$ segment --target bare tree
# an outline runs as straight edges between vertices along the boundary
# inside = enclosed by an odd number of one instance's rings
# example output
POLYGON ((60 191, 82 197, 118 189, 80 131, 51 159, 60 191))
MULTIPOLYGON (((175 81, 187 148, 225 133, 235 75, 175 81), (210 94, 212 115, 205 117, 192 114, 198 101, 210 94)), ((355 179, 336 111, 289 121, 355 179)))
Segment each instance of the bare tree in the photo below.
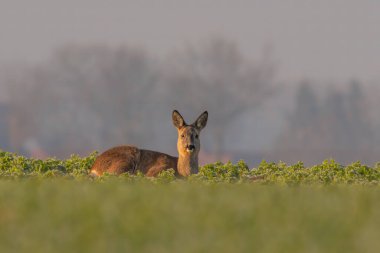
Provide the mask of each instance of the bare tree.
POLYGON ((174 106, 182 111, 200 111, 206 109, 210 111, 210 129, 214 136, 214 148, 219 158, 225 147, 224 138, 226 128, 229 123, 247 110, 254 109, 265 101, 274 91, 273 86, 274 66, 271 61, 263 60, 255 64, 248 61, 240 52, 235 44, 220 38, 215 38, 200 47, 189 47, 182 51, 176 53, 168 60, 167 69, 165 72, 164 84, 167 85, 168 98, 174 106))
MULTIPOLYGON (((39 141, 55 155, 66 155, 105 147, 126 142, 138 144, 148 138, 150 133, 143 123, 141 115, 145 113, 144 101, 150 99, 154 91, 155 75, 150 59, 144 50, 125 47, 114 49, 103 46, 68 46, 57 51, 49 62, 38 67, 21 73, 22 78, 17 79, 17 85, 13 85, 12 100, 13 113, 17 126, 27 126, 19 129, 25 139, 31 136, 39 141)), ((144 120, 145 124, 149 117, 144 120)))
POLYGON ((92 111, 98 115, 102 122, 102 133, 100 142, 104 143, 110 140, 117 142, 123 141, 137 144, 146 141, 150 139, 149 129, 144 128, 148 124, 149 117, 142 118, 144 114, 146 117, 149 112, 145 110, 147 105, 154 95, 157 76, 154 66, 151 59, 144 50, 124 47, 116 49, 112 49, 104 47, 75 48, 69 47, 59 52, 57 57, 59 69, 68 69, 69 78, 75 78, 71 82, 77 85, 80 92, 80 97, 92 111), (104 129, 110 129, 105 132, 104 129))

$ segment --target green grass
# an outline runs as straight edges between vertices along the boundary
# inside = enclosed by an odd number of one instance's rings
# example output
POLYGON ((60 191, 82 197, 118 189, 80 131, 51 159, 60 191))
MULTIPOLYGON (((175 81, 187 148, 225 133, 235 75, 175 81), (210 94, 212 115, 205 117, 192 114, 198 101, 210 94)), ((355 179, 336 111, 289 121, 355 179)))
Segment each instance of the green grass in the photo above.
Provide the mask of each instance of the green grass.
POLYGON ((197 183, 177 182, 169 184, 127 183, 117 180, 109 180, 105 182, 84 182, 53 179, 49 180, 0 181, 0 252, 376 252, 380 247, 380 203, 379 199, 380 189, 376 187, 348 186, 311 187, 303 186, 292 187, 286 186, 264 186, 244 184, 223 184, 205 185, 197 183))
POLYGON ((300 163, 292 165, 262 162, 257 168, 250 170, 244 162, 224 164, 220 163, 210 164, 200 168, 200 173, 185 179, 176 179, 172 171, 166 171, 156 178, 125 174, 120 176, 108 175, 95 179, 87 175, 96 155, 82 158, 74 156, 66 160, 50 159, 46 161, 31 159, 5 152, 0 152, 0 252, 272 252, 377 252, 380 247, 380 187, 380 165, 371 167, 358 163, 344 166, 330 160, 309 168, 300 163))

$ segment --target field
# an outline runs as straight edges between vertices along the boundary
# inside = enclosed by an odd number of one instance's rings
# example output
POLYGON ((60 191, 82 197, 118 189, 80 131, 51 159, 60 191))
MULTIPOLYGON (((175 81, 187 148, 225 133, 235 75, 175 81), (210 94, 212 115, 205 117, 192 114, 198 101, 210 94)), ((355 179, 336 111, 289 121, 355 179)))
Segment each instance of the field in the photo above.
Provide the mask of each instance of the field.
POLYGON ((65 161, 52 159, 45 161, 27 159, 13 154, 1 152, 0 160, 0 252, 377 252, 380 247, 379 237, 380 233, 379 169, 377 165, 372 168, 356 163, 345 167, 330 160, 307 169, 300 163, 291 166, 264 162, 257 168, 249 170, 243 162, 235 164, 212 164, 202 167, 199 174, 186 179, 176 179, 170 171, 154 179, 137 176, 123 175, 119 177, 108 175, 94 180, 86 174, 96 154, 85 158, 73 157, 65 161))

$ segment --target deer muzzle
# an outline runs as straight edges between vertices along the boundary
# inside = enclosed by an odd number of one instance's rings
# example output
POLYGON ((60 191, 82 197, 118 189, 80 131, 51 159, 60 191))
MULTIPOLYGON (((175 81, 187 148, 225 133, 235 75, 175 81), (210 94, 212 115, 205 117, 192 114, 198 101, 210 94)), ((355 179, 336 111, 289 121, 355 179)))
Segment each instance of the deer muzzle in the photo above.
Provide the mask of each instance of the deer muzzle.
POLYGON ((195 146, 193 145, 188 145, 186 149, 187 152, 189 153, 193 153, 195 150, 195 146))

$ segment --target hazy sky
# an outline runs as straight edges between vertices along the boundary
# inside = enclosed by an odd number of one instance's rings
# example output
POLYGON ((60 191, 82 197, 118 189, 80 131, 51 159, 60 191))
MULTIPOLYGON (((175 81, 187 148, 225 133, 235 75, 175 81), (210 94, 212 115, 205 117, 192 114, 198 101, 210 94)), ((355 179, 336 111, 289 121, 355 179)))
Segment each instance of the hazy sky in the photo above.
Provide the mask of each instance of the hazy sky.
POLYGON ((155 54, 164 55, 173 48, 180 48, 187 43, 198 43, 213 36, 222 36, 236 41, 247 56, 254 59, 259 57, 264 48, 273 48, 273 57, 278 63, 279 70, 278 77, 284 80, 297 80, 305 78, 324 80, 345 80, 354 77, 365 80, 380 80, 380 0, 214 0, 150 0, 60 0, 0 0, 0 64, 12 62, 34 62, 46 59, 54 49, 67 43, 76 43, 87 44, 104 43, 112 45, 128 44, 145 46, 155 54))

